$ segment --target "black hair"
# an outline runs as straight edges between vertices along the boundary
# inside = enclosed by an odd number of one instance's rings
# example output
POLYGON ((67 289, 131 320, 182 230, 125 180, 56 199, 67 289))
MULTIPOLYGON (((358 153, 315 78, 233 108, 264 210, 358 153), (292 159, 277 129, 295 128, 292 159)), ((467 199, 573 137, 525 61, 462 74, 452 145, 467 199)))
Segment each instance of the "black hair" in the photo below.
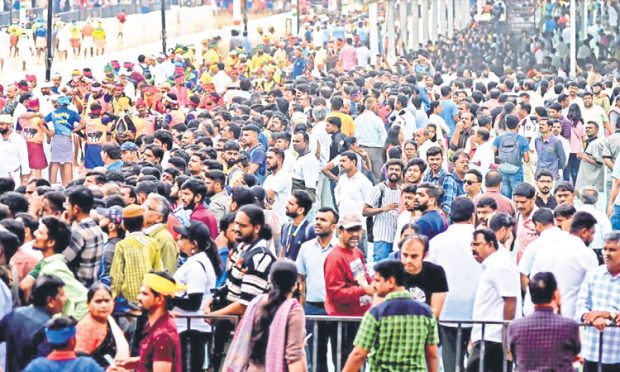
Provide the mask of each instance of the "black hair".
POLYGON ((427 150, 426 155, 427 159, 432 156, 441 155, 443 158, 443 150, 438 146, 432 146, 427 150))
POLYGON ((582 229, 590 229, 597 224, 596 218, 592 214, 583 211, 579 211, 573 215, 570 227, 570 233, 575 234, 579 233, 582 229))
MULTIPOLYGON (((17 235, 12 232, 8 228, 6 229, 10 231, 0 231, 0 246, 2 247, 3 253, 7 262, 12 258, 21 244, 17 235)), ((22 226, 22 237, 23 235, 23 224, 22 226)), ((15 222, 19 222, 14 220, 13 220, 15 222)))
POLYGON ((139 194, 149 195, 151 193, 157 193, 157 186, 155 182, 153 181, 142 181, 137 183, 136 187, 134 189, 136 196, 139 194))
POLYGON ((219 182, 223 188, 224 185, 225 187, 226 176, 223 171, 215 170, 211 170, 205 173, 205 178, 209 178, 215 182, 219 182))
POLYGON ((120 160, 121 158, 121 152, 122 154, 121 148, 117 143, 111 142, 107 142, 102 145, 102 152, 106 153, 109 158, 113 160, 120 160))
POLYGON ((541 169, 536 175, 536 181, 540 180, 540 178, 544 177, 548 177, 552 179, 553 181, 553 175, 550 170, 545 169, 541 169))
POLYGON ((252 205, 256 203, 256 199, 254 195, 248 187, 233 187, 231 191, 231 202, 235 202, 237 205, 237 209, 245 205, 252 205))
MULTIPOLYGON (((13 234, 18 238, 18 246, 20 246, 24 243, 25 235, 25 227, 24 223, 13 218, 8 218, 0 221, 0 225, 13 234)), ((20 214, 25 214, 24 212, 20 214)))
POLYGON ((68 247, 71 240, 71 231, 69 225, 62 220, 54 216, 49 216, 41 218, 41 223, 47 227, 48 231, 48 239, 55 242, 54 249, 55 253, 61 253, 68 247))
POLYGON ((291 195, 295 198, 297 203, 300 207, 304 208, 304 216, 307 216, 310 211, 312 207, 313 202, 312 199, 310 195, 307 191, 303 190, 295 190, 291 195))
POLYGON ((493 215, 488 223, 489 228, 494 232, 499 231, 502 227, 511 228, 515 225, 515 221, 513 217, 508 214, 502 212, 498 212, 493 215))
POLYGON ((492 230, 484 228, 482 228, 474 231, 473 236, 474 238, 479 235, 482 235, 485 241, 485 242, 490 243, 494 246, 495 250, 499 250, 499 244, 496 237, 495 233, 492 230))
POLYGON ((29 208, 29 203, 25 196, 17 192, 11 191, 3 193, 0 197, 0 204, 6 205, 9 209, 12 216, 14 216, 18 213, 23 212, 28 212, 29 208))
POLYGON ((553 298, 554 293, 557 289, 557 284, 556 280, 554 276, 551 272, 537 272, 530 281, 528 285, 531 298, 533 304, 547 304, 551 302, 553 298))
POLYGON ((110 287, 104 283, 100 282, 96 282, 88 289, 87 296, 87 303, 90 303, 92 299, 98 290, 102 289, 108 292, 109 295, 112 296, 112 291, 110 287))
POLYGON ((93 207, 94 201, 94 197, 92 191, 86 187, 82 186, 76 186, 67 190, 67 199, 69 202, 71 204, 78 207, 83 213, 88 214, 93 207))
POLYGON ((238 212, 243 213, 248 217, 253 226, 260 226, 259 237, 260 239, 269 240, 272 238, 272 233, 271 229, 265 222, 265 217, 264 213, 262 209, 255 205, 245 205, 240 208, 238 212))
POLYGON ((62 213, 65 209, 64 204, 66 199, 64 193, 57 191, 47 191, 43 196, 44 199, 47 199, 50 206, 54 212, 58 212, 62 213))
POLYGON ((10 177, 0 177, 0 194, 3 194, 10 191, 14 191, 15 189, 15 181, 10 177))
POLYGON ((162 147, 163 146, 165 145, 167 150, 171 150, 173 146, 173 139, 171 133, 166 130, 161 129, 154 131, 154 138, 158 140, 162 143, 162 147))
POLYGON ((554 223, 554 217, 553 213, 550 209, 546 208, 539 208, 533 213, 532 218, 532 222, 535 223, 539 223, 545 226, 553 225, 554 223))
POLYGON ((410 167, 414 166, 418 166, 419 169, 421 173, 424 173, 427 167, 426 163, 423 159, 419 158, 412 158, 407 164, 404 170, 406 174, 406 172, 410 167))
POLYGON ((262 364, 264 361, 270 333, 270 326, 279 308, 288 298, 296 283, 298 274, 296 266, 294 262, 289 260, 279 260, 272 265, 270 273, 270 288, 266 302, 262 305, 262 313, 260 317, 253 327, 252 336, 253 347, 249 358, 256 363, 262 364))
POLYGON ((449 214, 452 221, 456 223, 461 222, 469 221, 475 212, 475 207, 472 201, 465 197, 457 197, 452 201, 449 214))
POLYGON ((561 203, 554 209, 553 214, 554 212, 554 217, 559 217, 570 218, 574 216, 576 212, 576 208, 571 204, 567 203, 561 203))
POLYGON ((576 192, 575 191, 575 189, 571 182, 564 181, 558 181, 556 184, 554 191, 554 195, 555 194, 559 191, 568 191, 572 193, 576 192))
POLYGON ((487 207, 491 208, 495 212, 498 208, 496 200, 491 197, 487 196, 483 197, 482 197, 477 201, 476 206, 476 208, 480 208, 487 207))
POLYGON ((225 232, 232 223, 233 225, 236 213, 232 212, 233 213, 227 213, 223 216, 222 217, 219 222, 219 231, 221 232, 225 232))
POLYGON ((34 231, 38 228, 39 224, 38 220, 28 213, 22 212, 15 215, 16 220, 18 217, 24 225, 24 229, 26 228, 30 229, 32 235, 33 233, 34 235, 34 231))
POLYGON ((55 298, 62 287, 63 288, 65 285, 64 281, 55 275, 45 274, 41 274, 36 280, 33 286, 30 299, 32 304, 36 307, 45 307, 47 303, 49 297, 55 298))
POLYGON ((123 224, 125 228, 126 231, 131 233, 132 232, 140 231, 142 228, 144 223, 144 219, 143 216, 136 216, 138 217, 127 218, 123 218, 123 224))
POLYGON ((374 271, 380 275, 384 279, 394 278, 397 286, 404 286, 404 274, 405 272, 403 263, 399 260, 393 259, 386 259, 388 260, 383 260, 374 265, 374 271))
POLYGON ((528 183, 523 182, 515 186, 513 190, 513 197, 516 196, 521 196, 530 199, 534 198, 536 194, 536 190, 533 186, 528 183))
POLYGON ((467 171, 466 174, 473 174, 476 178, 477 182, 482 182, 483 178, 482 174, 479 170, 475 169, 471 169, 467 171))
POLYGON ((206 196, 207 189, 205 183, 201 181, 196 179, 190 178, 181 185, 181 190, 186 189, 191 191, 194 195, 194 196, 199 195, 201 196, 201 202, 205 200, 206 196))

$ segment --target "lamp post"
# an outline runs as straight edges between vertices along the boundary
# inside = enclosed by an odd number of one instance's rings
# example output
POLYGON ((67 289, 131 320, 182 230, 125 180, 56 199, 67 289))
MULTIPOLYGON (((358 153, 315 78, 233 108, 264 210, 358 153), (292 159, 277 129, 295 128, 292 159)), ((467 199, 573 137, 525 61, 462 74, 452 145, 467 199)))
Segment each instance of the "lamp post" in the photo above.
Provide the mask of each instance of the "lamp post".
POLYGON ((53 0, 48 0, 47 19, 47 31, 46 35, 47 43, 46 57, 45 61, 46 63, 46 67, 45 80, 50 82, 51 76, 51 71, 53 59, 53 43, 52 32, 53 34, 52 23, 53 10, 52 8, 53 4, 53 0))
POLYGON ((162 46, 163 54, 167 56, 167 52, 166 37, 167 39, 166 32, 166 17, 165 0, 161 0, 161 18, 162 28, 161 32, 162 42, 162 46))
POLYGON ((247 33, 248 31, 248 25, 247 6, 247 0, 243 0, 243 16, 244 32, 247 33))

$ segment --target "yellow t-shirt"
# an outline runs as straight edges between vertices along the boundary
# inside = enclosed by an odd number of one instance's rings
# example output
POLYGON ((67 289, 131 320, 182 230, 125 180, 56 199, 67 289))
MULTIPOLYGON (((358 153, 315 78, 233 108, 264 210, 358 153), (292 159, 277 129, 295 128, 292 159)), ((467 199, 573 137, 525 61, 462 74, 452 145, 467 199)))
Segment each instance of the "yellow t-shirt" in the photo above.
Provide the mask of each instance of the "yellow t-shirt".
POLYGON ((102 124, 101 118, 87 118, 86 121, 85 131, 86 133, 86 144, 102 144, 107 142, 107 133, 108 129, 106 125, 102 124))
POLYGON ((328 115, 327 115, 326 119, 330 117, 339 117, 342 123, 341 129, 342 133, 346 135, 347 136, 353 136, 355 133, 355 127, 354 122, 351 116, 340 112, 332 112, 328 115))

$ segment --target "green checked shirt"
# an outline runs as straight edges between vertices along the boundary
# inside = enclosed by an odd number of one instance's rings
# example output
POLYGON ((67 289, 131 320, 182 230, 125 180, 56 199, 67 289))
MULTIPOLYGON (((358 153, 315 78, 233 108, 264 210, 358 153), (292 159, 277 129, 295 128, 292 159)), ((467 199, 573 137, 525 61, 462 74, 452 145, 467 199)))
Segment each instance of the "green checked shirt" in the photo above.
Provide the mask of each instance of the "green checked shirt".
POLYGON ((370 351, 369 358, 371 371, 426 371, 425 346, 439 343, 438 335, 437 323, 429 306, 423 303, 413 300, 410 293, 405 290, 388 294, 383 303, 373 307, 365 314, 354 342, 356 346, 370 351))

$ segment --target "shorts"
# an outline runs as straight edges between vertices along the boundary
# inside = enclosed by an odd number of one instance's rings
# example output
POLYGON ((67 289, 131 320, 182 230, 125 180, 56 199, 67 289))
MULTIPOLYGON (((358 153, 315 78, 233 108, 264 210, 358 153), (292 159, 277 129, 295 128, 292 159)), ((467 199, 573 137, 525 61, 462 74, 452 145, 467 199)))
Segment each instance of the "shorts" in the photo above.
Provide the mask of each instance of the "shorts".
POLYGON ((92 169, 97 167, 104 166, 104 163, 101 157, 102 145, 98 144, 86 144, 84 154, 84 164, 86 169, 92 169))
POLYGON ((55 163, 73 163, 73 142, 70 136, 59 135, 55 135, 52 139, 51 144, 51 157, 50 162, 55 163))
POLYGON ((48 165, 46 157, 44 151, 43 144, 34 142, 26 142, 27 146, 28 155, 30 168, 38 170, 45 169, 48 165))
POLYGON ((80 46, 80 39, 72 39, 70 40, 72 48, 79 48, 80 46))

